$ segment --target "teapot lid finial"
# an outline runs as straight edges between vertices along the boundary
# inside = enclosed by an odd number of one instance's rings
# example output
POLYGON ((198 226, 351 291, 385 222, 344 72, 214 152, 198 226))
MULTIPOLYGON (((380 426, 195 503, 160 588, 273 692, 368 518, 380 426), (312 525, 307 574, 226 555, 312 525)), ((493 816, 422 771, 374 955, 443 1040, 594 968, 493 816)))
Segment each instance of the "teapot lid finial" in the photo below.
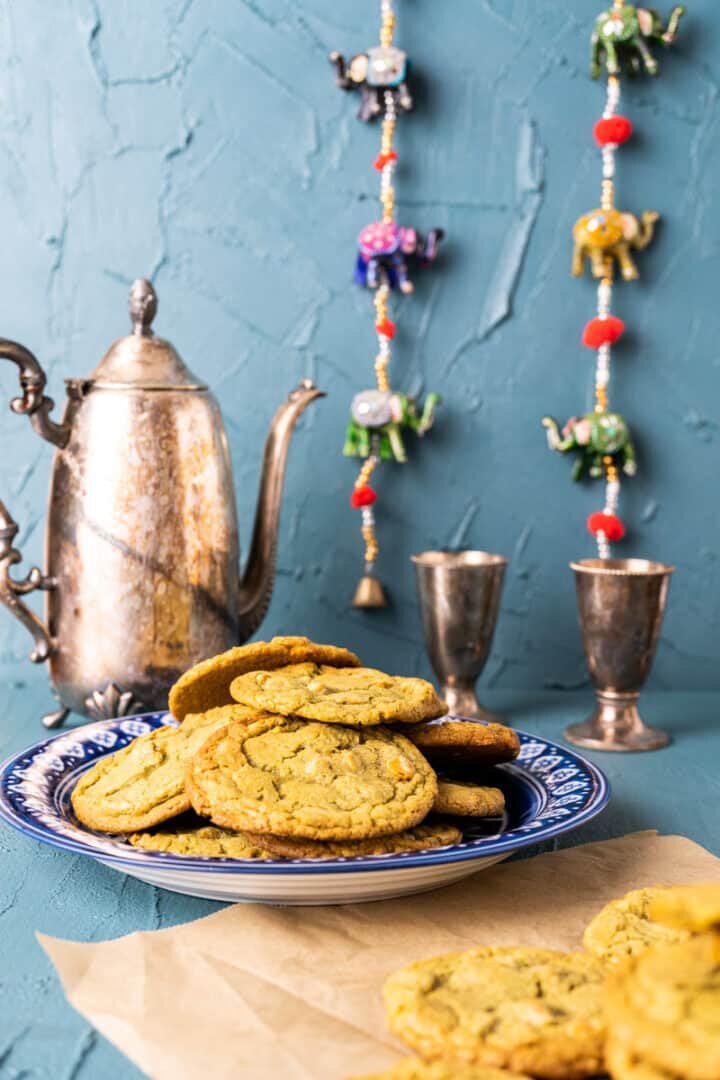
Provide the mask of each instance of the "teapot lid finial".
POLYGON ((133 330, 133 334, 141 336, 152 336, 151 325, 157 312, 157 296, 151 282, 144 278, 139 278, 134 281, 129 294, 128 306, 133 330))

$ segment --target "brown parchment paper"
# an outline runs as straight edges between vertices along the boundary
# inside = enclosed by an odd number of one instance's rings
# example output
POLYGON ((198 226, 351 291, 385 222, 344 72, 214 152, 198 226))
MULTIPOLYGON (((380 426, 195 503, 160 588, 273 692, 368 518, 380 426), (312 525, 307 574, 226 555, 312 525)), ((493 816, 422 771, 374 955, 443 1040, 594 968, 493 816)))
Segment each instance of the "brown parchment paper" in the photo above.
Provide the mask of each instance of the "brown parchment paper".
POLYGON ((94 944, 79 944, 37 935, 55 966, 68 999, 93 1025, 155 1080, 266 1080, 338 1080, 392 1064, 403 1050, 386 1032, 379 990, 385 977, 400 966, 423 957, 484 942, 579 948, 584 926, 604 903, 637 886, 720 879, 720 860, 688 839, 644 832, 494 867, 451 887, 415 897, 349 906, 290 908, 240 904, 185 925, 94 944))

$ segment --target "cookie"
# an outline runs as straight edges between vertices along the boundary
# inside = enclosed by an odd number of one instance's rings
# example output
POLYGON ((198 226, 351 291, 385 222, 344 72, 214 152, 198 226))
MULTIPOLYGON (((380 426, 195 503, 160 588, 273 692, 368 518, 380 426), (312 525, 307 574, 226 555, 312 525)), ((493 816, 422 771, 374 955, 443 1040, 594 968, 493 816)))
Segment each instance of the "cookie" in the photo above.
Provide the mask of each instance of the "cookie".
POLYGON ((720 935, 703 934, 675 944, 653 947, 633 957, 609 975, 604 998, 606 1020, 613 1042, 630 1051, 636 1059, 659 1071, 677 1075, 685 1080, 716 1080, 720 1075, 720 935))
POLYGON ((190 809, 190 801, 183 784, 188 761, 215 729, 226 725, 229 720, 244 720, 258 715, 256 711, 232 704, 206 713, 189 716, 181 727, 162 727, 139 737, 117 752, 103 757, 81 776, 71 795, 72 806, 79 822, 96 831, 115 833, 140 831, 169 820, 190 809))
POLYGON ((677 1075, 658 1069, 639 1058, 632 1051, 616 1041, 610 1033, 605 1046, 606 1067, 613 1080, 682 1080, 677 1075))
POLYGON ((304 637, 276 637, 268 642, 260 641, 234 648, 196 664, 181 676, 171 689, 169 695, 169 711, 180 721, 186 715, 233 703, 229 690, 232 680, 243 673, 260 669, 267 670, 307 661, 346 668, 360 666, 360 660, 353 652, 336 646, 318 644, 304 637))
POLYGON ((437 782, 433 770, 414 746, 400 735, 383 728, 362 729, 268 716, 248 724, 229 724, 213 734, 192 760, 185 781, 195 811, 220 825, 241 831, 316 840, 357 840, 390 835, 419 824, 431 809, 437 793, 437 782))
POLYGON ((294 664, 274 671, 254 671, 234 679, 230 687, 232 697, 243 704, 286 716, 298 716, 319 722, 357 726, 367 726, 393 722, 413 722, 443 715, 447 710, 430 683, 418 678, 391 676, 370 668, 338 668, 316 663, 294 664))
POLYGON ((254 843, 253 839, 242 833, 215 826, 192 814, 187 814, 181 819, 167 823, 151 831, 133 833, 127 838, 133 846, 149 851, 163 852, 185 856, 266 860, 272 857, 268 852, 254 843))
POLYGON ((461 816, 494 817, 503 815, 505 807, 504 793, 496 787, 486 787, 463 781, 447 781, 438 779, 438 793, 433 808, 434 813, 461 816))
POLYGON ((712 929, 720 929, 720 881, 695 885, 675 886, 658 892, 650 904, 650 917, 665 926, 696 933, 712 929))
POLYGON ((652 905, 667 889, 660 886, 634 890, 623 897, 607 904, 590 923, 585 930, 582 943, 586 949, 606 962, 616 964, 656 944, 667 944, 686 939, 690 934, 686 931, 671 929, 653 920, 650 914, 652 905))
POLYGON ((431 762, 438 765, 472 764, 491 765, 513 760, 518 756, 520 749, 519 737, 511 728, 495 723, 486 724, 476 721, 451 718, 418 724, 403 730, 407 737, 417 745, 431 762))
POLYGON ((420 961, 389 977, 383 991, 390 1030, 426 1059, 440 1058, 510 1069, 553 1080, 574 1080, 603 1073, 604 1024, 601 1001, 604 967, 592 956, 541 949, 486 946, 420 961))
POLYGON ((463 833, 456 827, 445 823, 421 824, 404 832, 366 840, 346 841, 316 841, 252 834, 252 840, 273 855, 289 858, 312 859, 344 858, 417 851, 443 847, 461 842, 463 833))
POLYGON ((355 1080, 531 1080, 527 1076, 491 1067, 478 1065, 458 1065, 441 1061, 427 1062, 414 1058, 403 1060, 393 1067, 380 1073, 375 1073, 368 1076, 355 1078, 355 1080))

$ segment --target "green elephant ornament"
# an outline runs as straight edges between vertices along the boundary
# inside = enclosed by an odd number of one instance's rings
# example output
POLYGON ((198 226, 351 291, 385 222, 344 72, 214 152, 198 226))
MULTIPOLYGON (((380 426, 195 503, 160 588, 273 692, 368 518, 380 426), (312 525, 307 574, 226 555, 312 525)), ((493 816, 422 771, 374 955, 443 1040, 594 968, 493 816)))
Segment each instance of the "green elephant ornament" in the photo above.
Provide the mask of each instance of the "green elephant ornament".
POLYGON ((390 391, 367 390, 356 395, 351 406, 351 417, 348 425, 343 452, 347 456, 366 458, 375 453, 383 460, 394 460, 403 464, 408 460, 403 438, 403 430, 410 430, 421 437, 432 427, 436 408, 442 398, 436 393, 429 393, 421 411, 412 397, 390 391))
POLYGON ((560 432, 557 422, 550 416, 543 417, 542 423, 547 431, 548 444, 551 449, 563 453, 574 451, 579 455, 573 467, 572 478, 576 481, 583 479, 586 475, 594 479, 602 478, 605 474, 606 458, 612 458, 612 463, 630 477, 636 474, 635 451, 627 423, 619 413, 593 411, 582 417, 571 417, 560 432))
POLYGON ((644 69, 649 75, 656 75, 660 68, 647 43, 655 43, 665 46, 671 45, 677 37, 680 19, 686 12, 685 4, 674 5, 666 26, 656 10, 627 4, 604 11, 597 19, 592 37, 591 56, 591 73, 593 78, 599 78, 604 64, 608 75, 617 76, 623 69, 630 75, 638 74, 644 69))

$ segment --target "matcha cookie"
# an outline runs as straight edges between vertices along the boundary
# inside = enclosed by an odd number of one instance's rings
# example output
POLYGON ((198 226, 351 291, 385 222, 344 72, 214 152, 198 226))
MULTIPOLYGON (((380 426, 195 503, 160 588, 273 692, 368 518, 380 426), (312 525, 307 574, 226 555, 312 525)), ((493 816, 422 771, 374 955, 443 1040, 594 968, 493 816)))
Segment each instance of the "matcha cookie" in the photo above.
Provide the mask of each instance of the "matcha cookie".
POLYGON ((253 839, 244 834, 215 826, 189 813, 181 819, 163 825, 151 831, 134 833, 127 838, 133 846, 149 851, 164 852, 185 856, 266 860, 272 858, 265 850, 255 844, 253 839))
POLYGON ((438 793, 433 808, 434 813, 461 816, 494 817, 503 815, 505 807, 505 799, 502 791, 495 787, 485 787, 462 781, 452 782, 438 779, 438 793))
POLYGON ((231 681, 241 674, 256 670, 267 670, 307 661, 346 668, 360 666, 360 661, 354 653, 335 646, 318 644, 304 637, 275 637, 269 642, 260 641, 234 648, 198 663, 183 674, 169 692, 169 711, 180 721, 188 714, 201 712, 234 702, 229 690, 231 681))
POLYGON ((360 1078, 355 1080, 531 1080, 528 1077, 491 1067, 476 1065, 458 1065, 440 1061, 432 1062, 425 1062, 420 1059, 414 1058, 404 1060, 388 1070, 360 1078))
POLYGON ((447 710, 436 694, 431 684, 419 678, 391 676, 370 668, 337 668, 315 663, 302 663, 270 671, 254 671, 234 679, 230 688, 232 697, 243 704, 286 716, 298 716, 319 722, 359 726, 367 726, 393 722, 411 722, 443 715, 447 710))
POLYGON ((72 806, 79 821, 93 830, 112 833, 131 832, 146 829, 175 817, 190 809, 190 801, 183 784, 188 761, 215 729, 226 725, 229 720, 244 720, 258 715, 256 711, 235 705, 231 705, 202 714, 189 716, 181 727, 161 727, 137 738, 121 750, 103 757, 80 777, 71 795, 72 806))
POLYGON ((695 933, 713 929, 720 930, 720 881, 693 885, 670 887, 659 892, 652 899, 649 912, 652 919, 666 926, 695 933))
POLYGON ((346 858, 417 851, 443 847, 462 842, 462 832, 454 826, 442 823, 420 825, 404 832, 371 839, 341 842, 304 840, 253 834, 251 839, 273 855, 289 858, 312 859, 346 858))
POLYGON ((185 781, 195 811, 222 826, 247 832, 321 840, 357 840, 393 834, 419 824, 430 810, 437 793, 436 775, 418 750, 402 736, 383 728, 360 729, 271 716, 248 724, 231 724, 214 733, 192 760, 185 781))
POLYGON ((383 991, 390 1030, 423 1056, 505 1068, 553 1080, 571 1080, 603 1073, 604 1025, 601 1002, 604 968, 594 957, 542 949, 488 946, 420 961, 389 977, 383 991))
POLYGON ((586 949, 608 963, 617 964, 655 944, 669 944, 689 937, 688 931, 674 930, 652 920, 650 913, 653 902, 667 891, 663 886, 634 890, 625 896, 606 905, 587 926, 583 936, 583 944, 586 949))
POLYGON ((703 934, 675 944, 653 947, 630 959, 609 976, 604 997, 606 1019, 613 1042, 630 1051, 635 1058, 661 1073, 676 1074, 684 1080, 716 1080, 720 1075, 720 935, 703 934))
POLYGON ((452 718, 417 724, 404 729, 404 734, 420 748, 428 759, 438 765, 470 764, 491 765, 513 760, 518 756, 520 749, 519 737, 511 728, 495 723, 485 724, 477 721, 456 719, 452 718))

